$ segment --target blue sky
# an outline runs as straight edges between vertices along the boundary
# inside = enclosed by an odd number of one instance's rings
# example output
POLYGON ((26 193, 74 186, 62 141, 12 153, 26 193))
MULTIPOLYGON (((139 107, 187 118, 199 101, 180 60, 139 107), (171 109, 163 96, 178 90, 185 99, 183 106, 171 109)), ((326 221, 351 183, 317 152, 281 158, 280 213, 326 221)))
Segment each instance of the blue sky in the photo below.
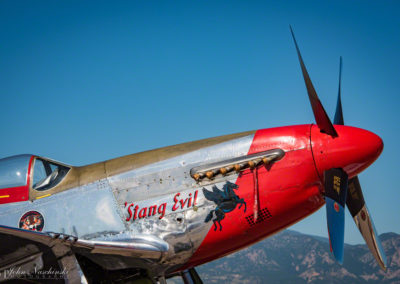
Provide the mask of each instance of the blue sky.
MULTIPOLYGON (((380 158, 360 176, 365 197, 379 233, 393 231, 400 233, 400 199, 397 181, 399 156, 400 58, 400 3, 394 1, 91 1, 0 1, 0 95, 1 99, 0 126, 0 157, 23 153, 38 154, 74 165, 82 165, 163 146, 248 130, 314 122, 288 24, 293 26, 304 59, 315 87, 327 111, 332 118, 336 104, 339 56, 344 56, 342 89, 345 123, 375 132, 384 140, 385 148, 380 158)), ((305 233, 327 236, 324 209, 296 225, 292 228, 305 233)), ((345 241, 359 244, 362 239, 348 213, 345 241)))

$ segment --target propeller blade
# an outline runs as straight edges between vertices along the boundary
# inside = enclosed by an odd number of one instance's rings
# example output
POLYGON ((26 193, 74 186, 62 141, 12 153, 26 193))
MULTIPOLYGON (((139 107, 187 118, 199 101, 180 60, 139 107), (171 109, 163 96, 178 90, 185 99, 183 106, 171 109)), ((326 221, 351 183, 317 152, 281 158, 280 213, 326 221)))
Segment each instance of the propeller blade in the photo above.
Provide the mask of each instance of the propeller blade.
POLYGON ((313 111, 316 122, 321 131, 333 137, 337 137, 338 135, 331 122, 322 105, 314 88, 306 68, 304 63, 291 26, 290 27, 291 33, 295 44, 303 75, 309 98, 313 111))
POLYGON ((375 258, 382 269, 386 271, 387 267, 386 256, 380 241, 369 211, 366 206, 359 181, 358 177, 353 177, 355 178, 350 179, 348 186, 347 200, 346 203, 351 214, 365 241, 371 252, 375 258))
MULTIPOLYGON (((367 245, 381 268, 386 272, 387 266, 386 256, 380 241, 369 211, 365 203, 358 177, 357 176, 349 180, 348 185, 347 198, 346 203, 349 210, 367 245)), ((344 125, 344 121, 343 116, 341 100, 341 82, 342 60, 340 56, 339 79, 339 84, 337 104, 334 120, 334 124, 340 125, 344 125)))
POLYGON ((339 80, 338 95, 337 104, 334 119, 334 124, 339 125, 344 125, 344 121, 343 116, 341 98, 341 82, 342 64, 342 57, 340 57, 339 76, 339 80))
POLYGON ((187 284, 203 284, 203 282, 200 277, 195 268, 190 268, 190 269, 183 271, 181 275, 184 283, 187 284))
POLYGON ((346 201, 348 176, 342 169, 334 168, 324 172, 325 188, 325 196, 327 217, 327 221, 330 244, 331 251, 339 263, 343 264, 344 244, 344 209, 346 201))

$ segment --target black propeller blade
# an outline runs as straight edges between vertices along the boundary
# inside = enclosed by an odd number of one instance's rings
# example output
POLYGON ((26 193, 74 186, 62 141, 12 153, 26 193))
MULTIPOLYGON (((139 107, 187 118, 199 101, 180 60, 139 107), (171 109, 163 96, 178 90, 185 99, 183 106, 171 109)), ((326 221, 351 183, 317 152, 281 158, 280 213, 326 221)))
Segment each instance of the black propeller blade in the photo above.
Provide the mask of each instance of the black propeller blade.
POLYGON ((306 68, 304 63, 298 46, 291 26, 290 27, 291 33, 295 44, 303 75, 309 98, 313 111, 316 122, 321 131, 333 137, 337 137, 338 135, 331 122, 322 105, 314 88, 306 68))
POLYGON ((341 82, 342 64, 342 57, 340 57, 339 76, 339 80, 338 95, 337 104, 334 119, 334 124, 339 125, 344 125, 343 114, 342 110, 341 97, 341 82))
POLYGON ((368 209, 365 203, 358 177, 356 176, 349 181, 347 200, 346 204, 353 218, 368 247, 382 269, 386 271, 387 267, 386 256, 376 231, 375 227, 368 209))

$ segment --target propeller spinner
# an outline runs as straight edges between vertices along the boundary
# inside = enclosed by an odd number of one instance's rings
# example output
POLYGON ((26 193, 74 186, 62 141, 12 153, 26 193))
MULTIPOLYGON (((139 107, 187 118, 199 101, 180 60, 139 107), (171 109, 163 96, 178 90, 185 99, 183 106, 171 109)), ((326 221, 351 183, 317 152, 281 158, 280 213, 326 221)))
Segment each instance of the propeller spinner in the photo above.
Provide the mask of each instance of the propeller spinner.
POLYGON ((338 97, 334 121, 335 128, 325 111, 312 84, 298 47, 292 28, 290 27, 311 105, 313 110, 318 129, 313 125, 312 130, 312 148, 317 169, 324 182, 325 199, 326 203, 327 221, 331 250, 338 261, 343 264, 344 238, 344 209, 346 204, 370 250, 380 266, 385 271, 387 267, 386 257, 368 210, 365 203, 357 175, 377 159, 383 148, 383 142, 377 135, 365 130, 344 125, 341 98, 341 81, 342 61, 340 57, 339 82, 338 97))

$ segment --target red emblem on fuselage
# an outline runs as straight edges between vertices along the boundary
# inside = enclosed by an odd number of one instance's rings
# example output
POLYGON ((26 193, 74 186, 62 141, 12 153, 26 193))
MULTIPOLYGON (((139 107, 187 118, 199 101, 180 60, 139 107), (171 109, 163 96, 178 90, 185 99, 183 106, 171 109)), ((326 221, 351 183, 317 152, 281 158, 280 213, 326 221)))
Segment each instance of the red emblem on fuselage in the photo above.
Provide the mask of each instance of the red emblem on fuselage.
POLYGON ((26 213, 20 218, 19 227, 19 228, 27 230, 38 231, 42 231, 44 226, 44 219, 41 213, 40 213, 36 211, 30 211, 26 213))

